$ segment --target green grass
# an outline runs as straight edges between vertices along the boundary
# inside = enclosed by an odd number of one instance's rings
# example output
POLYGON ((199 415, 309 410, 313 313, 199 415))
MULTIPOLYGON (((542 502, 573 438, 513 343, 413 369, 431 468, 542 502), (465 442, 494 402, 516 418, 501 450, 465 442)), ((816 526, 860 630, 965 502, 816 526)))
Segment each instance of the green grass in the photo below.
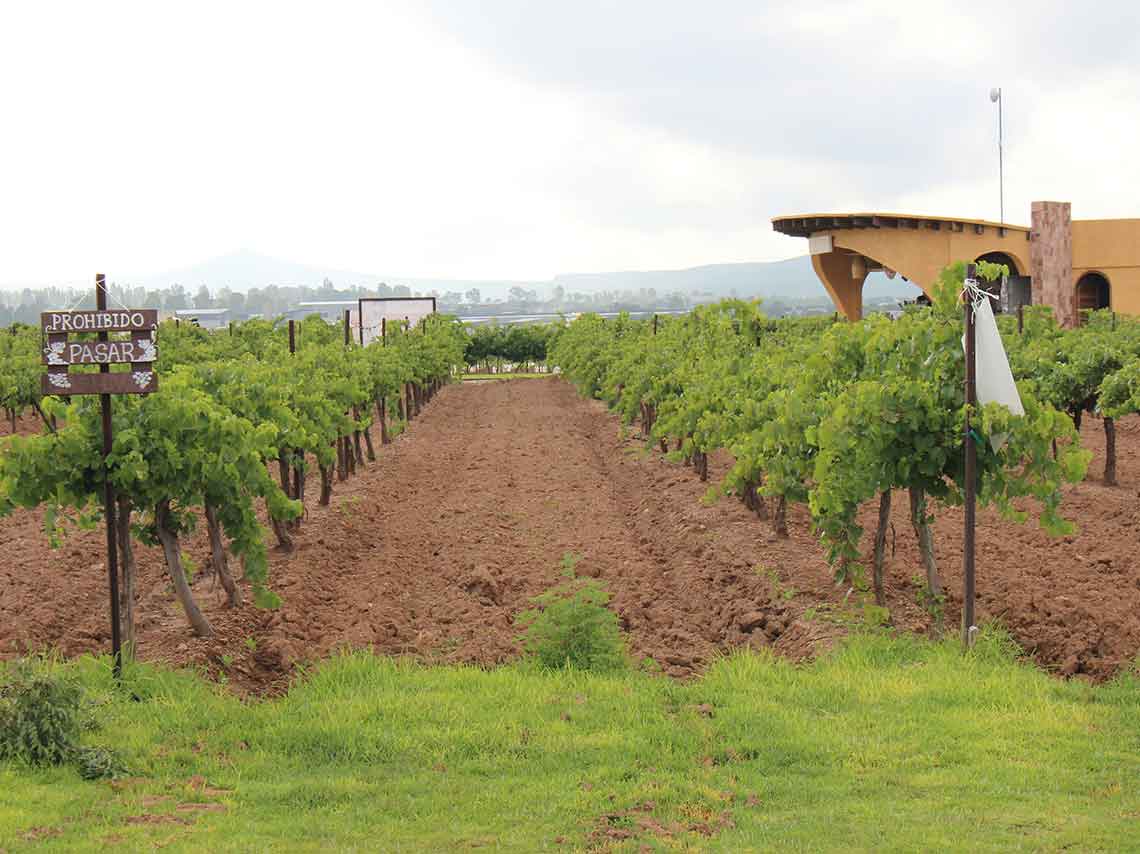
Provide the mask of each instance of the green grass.
POLYGON ((753 653, 733 655, 690 684, 631 672, 604 677, 572 672, 542 673, 521 665, 487 671, 461 667, 431 668, 359 653, 325 662, 281 699, 246 703, 191 674, 140 667, 130 669, 125 684, 141 701, 112 688, 105 661, 84 658, 63 667, 83 681, 104 723, 86 742, 120 746, 135 777, 114 782, 83 782, 72 768, 38 770, 0 764, 0 850, 93 851, 104 850, 319 851, 579 850, 589 848, 746 851, 1137 850, 1140 844, 1140 681, 1131 675, 1100 687, 1059 681, 1014 660, 1000 634, 984 635, 975 653, 964 659, 952 645, 874 635, 855 637, 835 654, 804 668, 753 653))

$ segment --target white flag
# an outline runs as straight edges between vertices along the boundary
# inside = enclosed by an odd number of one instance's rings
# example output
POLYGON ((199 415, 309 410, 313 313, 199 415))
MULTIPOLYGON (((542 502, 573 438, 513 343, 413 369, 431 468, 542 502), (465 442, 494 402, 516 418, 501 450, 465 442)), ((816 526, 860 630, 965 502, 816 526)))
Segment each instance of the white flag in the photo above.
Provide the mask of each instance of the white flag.
MULTIPOLYGON (((1021 416, 1025 414, 990 304, 988 296, 979 296, 973 303, 975 335, 976 390, 977 402, 982 405, 993 402, 1006 406, 1013 415, 1021 416)), ((1005 443, 1006 435, 994 435, 989 438, 995 453, 1005 443)), ((965 348, 965 336, 962 344, 965 348)))

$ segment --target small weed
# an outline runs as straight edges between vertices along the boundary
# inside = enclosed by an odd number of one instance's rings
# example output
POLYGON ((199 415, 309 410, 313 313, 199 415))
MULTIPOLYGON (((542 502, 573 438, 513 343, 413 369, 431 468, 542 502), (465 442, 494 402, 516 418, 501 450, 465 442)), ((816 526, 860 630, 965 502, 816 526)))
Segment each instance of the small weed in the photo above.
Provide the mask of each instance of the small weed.
POLYGON ((863 619, 867 626, 872 627, 880 627, 885 626, 889 623, 890 617, 890 612, 888 608, 874 604, 873 602, 868 601, 863 603, 863 619))
POLYGON ((67 761, 76 747, 81 728, 80 711, 82 691, 71 679, 54 674, 42 663, 27 660, 11 668, 0 683, 0 760, 15 760, 34 765, 55 765, 67 761))
POLYGON ((593 579, 582 579, 574 573, 580 557, 568 552, 562 558, 562 574, 566 580, 533 600, 538 607, 520 613, 516 621, 523 633, 520 640, 524 648, 545 669, 557 669, 568 666, 583 670, 608 671, 620 669, 625 663, 625 650, 616 615, 606 607, 610 596, 601 583, 593 579))
POLYGON ((782 582, 777 571, 774 567, 766 567, 761 564, 756 564, 755 571, 759 574, 764 575, 769 581, 774 595, 779 598, 789 601, 795 597, 798 591, 790 585, 785 586, 782 582))
POLYGON ((78 742, 81 731, 98 731, 101 727, 93 715, 91 703, 85 704, 83 689, 73 679, 61 675, 47 662, 30 659, 18 663, 7 671, 0 682, 0 760, 12 760, 32 765, 54 765, 74 763, 81 777, 86 780, 120 776, 126 772, 125 764, 115 751, 102 747, 81 747, 78 742))
POLYGON ((182 553, 181 557, 184 573, 188 582, 193 583, 194 578, 200 573, 200 567, 196 561, 187 553, 182 553))
POLYGON ((256 638, 252 636, 247 636, 244 641, 244 644, 247 650, 251 653, 255 653, 258 647, 258 644, 256 638))
POLYGON ((226 653, 221 655, 220 659, 222 665, 226 670, 230 669, 234 661, 234 657, 231 653, 226 653))
POLYGON ((449 636, 440 642, 432 649, 432 653, 435 658, 446 658, 455 653, 462 645, 463 640, 460 636, 449 636))
POLYGON ((662 667, 652 656, 644 656, 638 663, 638 669, 645 673, 653 675, 659 675, 665 673, 662 667))
POLYGON ((121 756, 114 749, 103 747, 82 747, 75 751, 74 757, 79 775, 86 780, 92 780, 122 777, 129 772, 121 756))
POLYGON ((916 574, 910 579, 916 588, 916 604, 929 614, 936 624, 941 625, 943 620, 945 603, 945 594, 934 595, 929 591, 926 580, 922 575, 916 574))

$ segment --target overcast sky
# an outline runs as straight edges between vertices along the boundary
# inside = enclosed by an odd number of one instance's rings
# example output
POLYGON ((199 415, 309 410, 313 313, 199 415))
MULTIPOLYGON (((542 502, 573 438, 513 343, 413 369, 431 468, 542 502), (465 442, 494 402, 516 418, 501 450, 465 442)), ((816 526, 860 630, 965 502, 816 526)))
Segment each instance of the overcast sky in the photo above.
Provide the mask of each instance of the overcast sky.
POLYGON ((1076 218, 1140 216, 1140 4, 1134 2, 806 2, 626 0, 418 0, 414 2, 44 2, 0 5, 0 283, 88 282, 96 269, 117 277, 176 268, 242 248, 309 264, 401 275, 536 279, 563 272, 666 268, 801 255, 806 245, 771 231, 770 217, 798 211, 873 209, 998 218, 997 116, 987 91, 1001 85, 1005 98, 1007 220, 1026 223, 1032 198, 1070 199, 1076 218))

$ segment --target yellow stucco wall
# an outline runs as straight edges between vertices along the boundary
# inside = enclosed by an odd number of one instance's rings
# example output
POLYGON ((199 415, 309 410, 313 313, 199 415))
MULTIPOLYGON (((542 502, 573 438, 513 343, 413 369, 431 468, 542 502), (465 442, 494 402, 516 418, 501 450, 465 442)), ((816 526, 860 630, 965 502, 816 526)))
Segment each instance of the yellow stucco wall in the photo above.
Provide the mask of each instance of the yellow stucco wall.
POLYGON ((835 246, 862 254, 898 272, 927 292, 936 281, 941 270, 951 263, 961 260, 971 261, 980 256, 992 252, 1003 252, 1013 259, 1018 268, 1014 274, 1028 274, 1028 243, 1025 229, 1007 229, 1004 237, 999 237, 996 230, 987 228, 980 236, 969 228, 959 233, 948 229, 874 229, 850 229, 831 232, 835 246))
POLYGON ((1073 265, 1074 288, 1081 276, 1087 272, 1099 272, 1109 281, 1111 309, 1124 314, 1140 315, 1140 219, 1118 219, 1114 220, 1074 220, 1072 224, 1073 265))

